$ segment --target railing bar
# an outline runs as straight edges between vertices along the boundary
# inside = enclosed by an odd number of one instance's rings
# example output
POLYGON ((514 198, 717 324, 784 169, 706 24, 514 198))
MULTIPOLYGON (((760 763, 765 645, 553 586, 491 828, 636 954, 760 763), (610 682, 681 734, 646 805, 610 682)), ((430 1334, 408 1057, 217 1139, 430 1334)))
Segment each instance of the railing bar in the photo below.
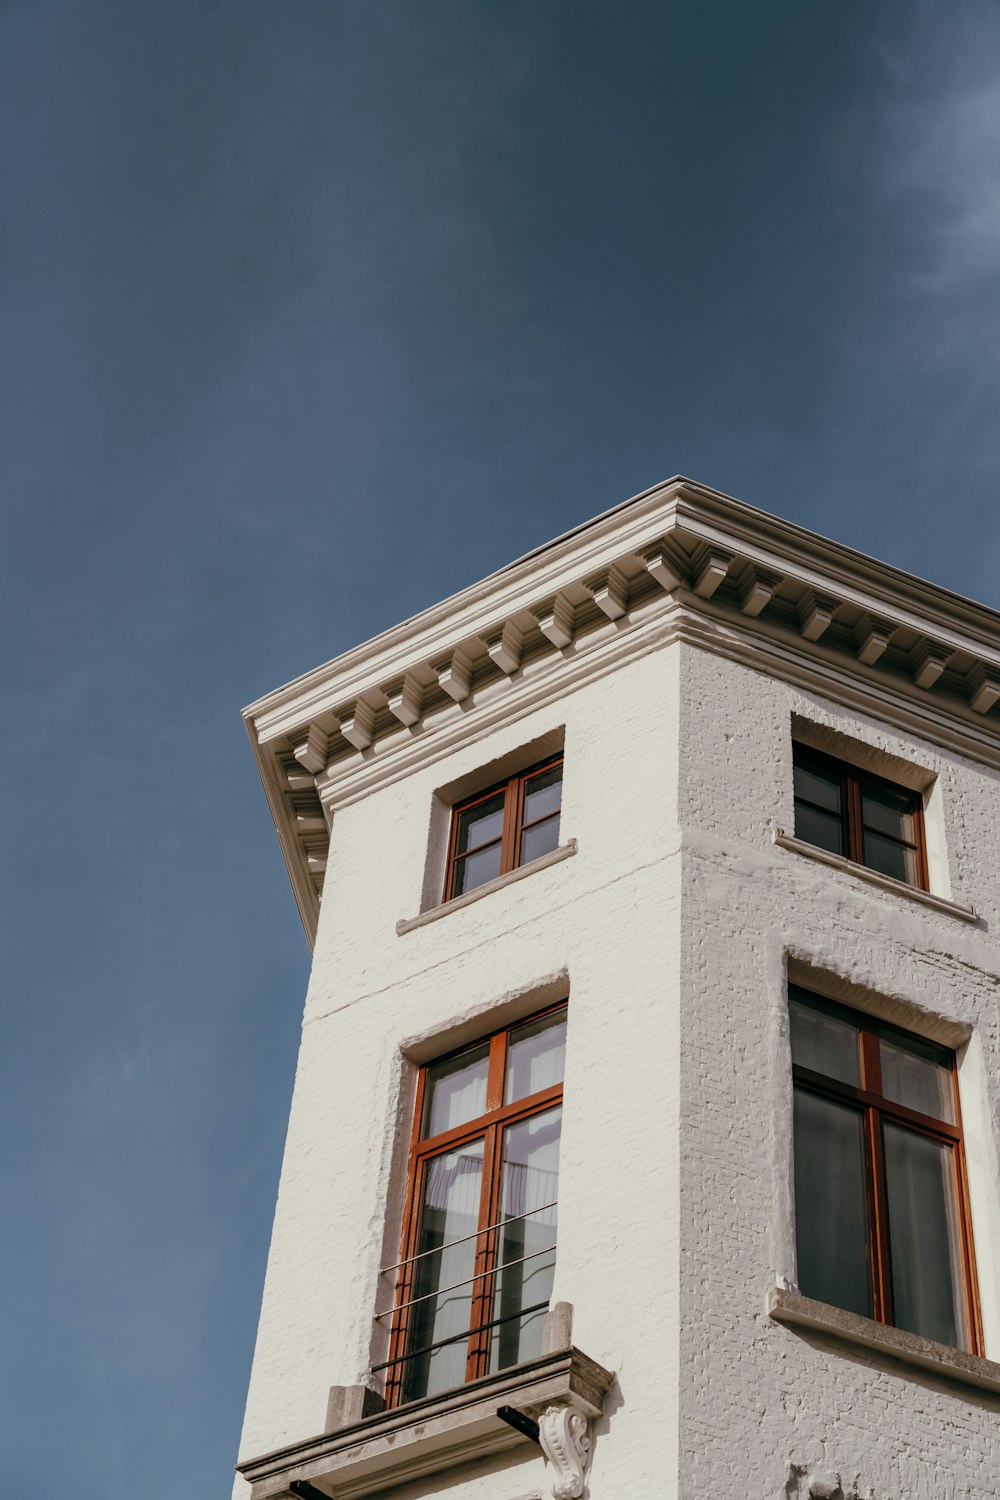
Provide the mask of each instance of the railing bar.
POLYGON ((518 1310, 514 1313, 487 1322, 440 1341, 370 1367, 372 1374, 388 1368, 414 1359, 456 1342, 467 1341, 475 1335, 488 1329, 547 1309, 550 1305, 547 1301, 518 1310))
POLYGON ((554 1244, 517 1259, 500 1262, 494 1267, 483 1271, 461 1281, 435 1290, 376 1314, 376 1321, 391 1316, 425 1300, 444 1295, 465 1285, 470 1285, 477 1280, 494 1275, 499 1275, 505 1268, 516 1266, 543 1255, 555 1251, 558 1246, 554 1244))
POLYGON ((467 1235, 416 1254, 380 1270, 379 1275, 384 1275, 410 1264, 414 1261, 428 1255, 438 1253, 454 1246, 477 1238, 484 1234, 557 1206, 558 1200, 553 1201, 523 1213, 503 1219, 467 1235))

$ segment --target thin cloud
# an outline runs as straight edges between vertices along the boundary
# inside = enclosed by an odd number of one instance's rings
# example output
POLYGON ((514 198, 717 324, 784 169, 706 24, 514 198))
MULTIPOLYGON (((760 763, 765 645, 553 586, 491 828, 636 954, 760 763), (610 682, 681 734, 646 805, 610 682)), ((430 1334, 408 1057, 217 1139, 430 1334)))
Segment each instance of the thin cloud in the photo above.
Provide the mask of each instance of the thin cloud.
MULTIPOLYGON (((935 6, 921 10, 904 47, 880 45, 877 50, 885 81, 878 161, 879 188, 887 207, 895 214, 903 242, 901 260, 908 287, 917 296, 931 301, 927 313, 955 312, 972 296, 976 305, 962 306, 964 335, 959 343, 981 349, 987 323, 991 339, 1000 321, 1000 8, 975 4, 962 9, 935 6)), ((944 349, 957 352, 956 338, 947 338, 944 349)))

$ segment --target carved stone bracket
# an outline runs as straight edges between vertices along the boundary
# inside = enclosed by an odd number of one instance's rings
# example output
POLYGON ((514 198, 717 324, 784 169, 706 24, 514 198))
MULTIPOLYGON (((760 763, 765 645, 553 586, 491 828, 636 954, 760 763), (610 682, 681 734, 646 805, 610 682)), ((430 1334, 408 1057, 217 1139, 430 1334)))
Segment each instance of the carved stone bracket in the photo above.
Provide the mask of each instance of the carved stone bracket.
POLYGON ((592 1444, 589 1421, 579 1410, 569 1405, 550 1405, 543 1410, 538 1418, 539 1440, 545 1458, 546 1474, 553 1500, 579 1500, 585 1493, 586 1474, 590 1464, 592 1444))

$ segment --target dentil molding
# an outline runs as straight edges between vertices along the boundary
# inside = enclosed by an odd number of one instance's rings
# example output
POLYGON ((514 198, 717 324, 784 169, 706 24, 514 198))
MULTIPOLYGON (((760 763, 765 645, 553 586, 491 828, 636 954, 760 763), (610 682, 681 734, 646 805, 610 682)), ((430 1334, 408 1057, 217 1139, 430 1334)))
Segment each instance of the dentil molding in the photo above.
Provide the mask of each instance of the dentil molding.
POLYGON ((447 600, 257 701, 244 715, 306 932, 315 937, 334 812, 501 725, 509 723, 635 658, 679 639, 803 687, 1000 769, 1000 614, 690 481, 677 477, 651 489, 447 600))

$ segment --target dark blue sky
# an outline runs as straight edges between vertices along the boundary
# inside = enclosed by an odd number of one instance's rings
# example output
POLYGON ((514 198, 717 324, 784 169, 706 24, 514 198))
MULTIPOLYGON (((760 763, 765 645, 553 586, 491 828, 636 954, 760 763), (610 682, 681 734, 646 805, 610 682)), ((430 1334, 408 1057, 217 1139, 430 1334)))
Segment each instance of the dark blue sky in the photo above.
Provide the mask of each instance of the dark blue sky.
POLYGON ((245 1395, 307 972, 307 953, 238 713, 248 701, 666 475, 679 471, 997 606, 1000 529, 1000 12, 994 4, 783 0, 633 4, 539 0, 0 0, 2 636, 6 649, 4 987, 0 1131, 5 1203, 0 1431, 6 1490, 98 1500, 227 1495, 245 1395))

